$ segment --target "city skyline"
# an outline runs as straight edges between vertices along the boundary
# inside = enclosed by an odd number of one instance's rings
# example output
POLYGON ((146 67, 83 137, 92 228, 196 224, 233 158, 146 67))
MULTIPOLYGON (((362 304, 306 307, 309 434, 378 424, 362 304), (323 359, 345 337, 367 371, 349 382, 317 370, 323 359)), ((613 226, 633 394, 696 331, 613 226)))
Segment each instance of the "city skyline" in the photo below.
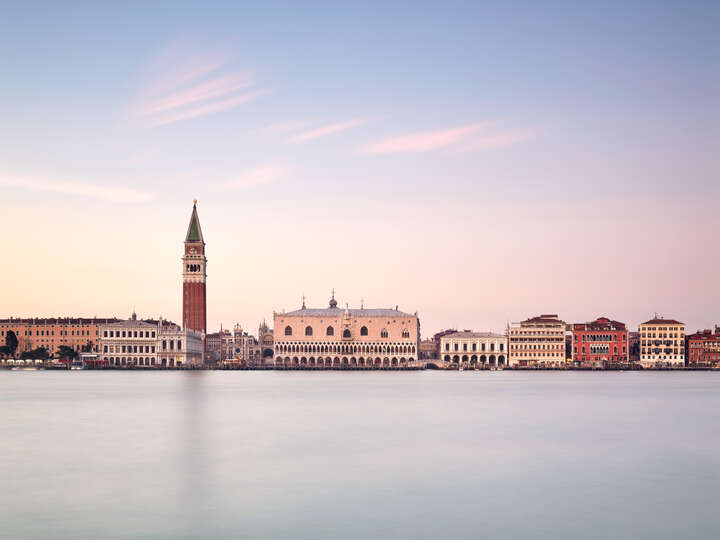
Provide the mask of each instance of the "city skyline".
POLYGON ((603 315, 635 327, 656 313, 685 322, 688 332, 711 327, 717 320, 716 255, 711 248, 720 223, 715 207, 720 193, 716 177, 718 73, 712 69, 712 40, 720 9, 707 2, 625 9, 620 2, 565 11, 526 6, 523 10, 459 5, 411 10, 389 5, 381 18, 375 6, 348 8, 332 14, 318 6, 301 15, 292 5, 280 10, 225 8, 223 20, 204 10, 169 13, 157 6, 144 7, 142 20, 119 7, 47 5, 45 18, 18 4, 0 27, 5 83, 0 90, 0 188, 6 205, 0 223, 11 235, 6 244, 2 316, 128 316, 132 311, 182 322, 178 273, 189 202, 196 197, 208 246, 208 331, 237 322, 250 329, 276 311, 297 309, 304 294, 310 306, 324 306, 335 287, 339 302, 418 310, 424 337, 447 327, 501 331, 507 323, 541 313, 557 313, 565 321, 591 321, 603 315))

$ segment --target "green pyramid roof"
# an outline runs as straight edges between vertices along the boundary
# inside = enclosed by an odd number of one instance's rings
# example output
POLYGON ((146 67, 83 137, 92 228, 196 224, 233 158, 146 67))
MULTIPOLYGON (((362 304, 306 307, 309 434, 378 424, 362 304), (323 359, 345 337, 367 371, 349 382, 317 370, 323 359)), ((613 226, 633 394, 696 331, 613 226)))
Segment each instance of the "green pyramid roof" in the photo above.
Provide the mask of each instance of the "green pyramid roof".
POLYGON ((194 204, 192 213, 186 237, 185 242, 200 242, 204 243, 202 232, 200 227, 199 220, 197 213, 196 205, 194 204))

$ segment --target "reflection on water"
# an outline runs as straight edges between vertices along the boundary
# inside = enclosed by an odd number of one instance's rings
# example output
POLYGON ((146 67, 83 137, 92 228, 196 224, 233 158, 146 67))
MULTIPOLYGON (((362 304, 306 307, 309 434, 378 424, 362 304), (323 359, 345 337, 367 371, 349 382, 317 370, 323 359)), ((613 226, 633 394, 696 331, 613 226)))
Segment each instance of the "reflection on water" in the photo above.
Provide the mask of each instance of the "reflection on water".
POLYGON ((0 537, 15 538, 478 538, 711 538, 720 536, 716 509, 720 494, 720 373, 470 373, 78 372, 0 372, 0 377, 0 537))

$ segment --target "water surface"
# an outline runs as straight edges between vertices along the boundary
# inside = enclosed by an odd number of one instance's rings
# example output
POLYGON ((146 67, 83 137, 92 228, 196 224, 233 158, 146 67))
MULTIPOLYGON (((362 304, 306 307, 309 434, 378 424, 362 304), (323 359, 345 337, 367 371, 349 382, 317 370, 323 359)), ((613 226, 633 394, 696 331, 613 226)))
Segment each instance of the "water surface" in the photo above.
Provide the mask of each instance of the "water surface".
POLYGON ((720 373, 426 372, 34 372, 0 371, 0 537, 16 539, 179 538, 252 538, 347 539, 376 538, 704 539, 720 537, 720 373))

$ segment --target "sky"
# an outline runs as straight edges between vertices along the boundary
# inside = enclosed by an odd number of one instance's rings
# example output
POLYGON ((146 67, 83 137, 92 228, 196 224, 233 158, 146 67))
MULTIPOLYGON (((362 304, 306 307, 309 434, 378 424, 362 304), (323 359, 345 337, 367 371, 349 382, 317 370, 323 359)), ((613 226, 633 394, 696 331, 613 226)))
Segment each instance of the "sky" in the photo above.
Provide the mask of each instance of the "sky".
POLYGON ((419 314, 424 337, 446 327, 494 332, 533 315, 552 312, 571 323, 607 316, 635 327, 656 314, 686 322, 690 331, 720 323, 719 234, 720 226, 720 4, 716 2, 358 2, 353 4, 269 2, 257 3, 114 2, 17 2, 4 5, 0 26, 0 190, 5 259, 0 276, 0 317, 57 316, 161 316, 180 322, 182 244, 195 198, 207 247, 209 332, 238 323, 252 332, 275 311, 298 309, 304 294, 310 307, 325 307, 334 288, 341 306, 394 307, 419 314))

